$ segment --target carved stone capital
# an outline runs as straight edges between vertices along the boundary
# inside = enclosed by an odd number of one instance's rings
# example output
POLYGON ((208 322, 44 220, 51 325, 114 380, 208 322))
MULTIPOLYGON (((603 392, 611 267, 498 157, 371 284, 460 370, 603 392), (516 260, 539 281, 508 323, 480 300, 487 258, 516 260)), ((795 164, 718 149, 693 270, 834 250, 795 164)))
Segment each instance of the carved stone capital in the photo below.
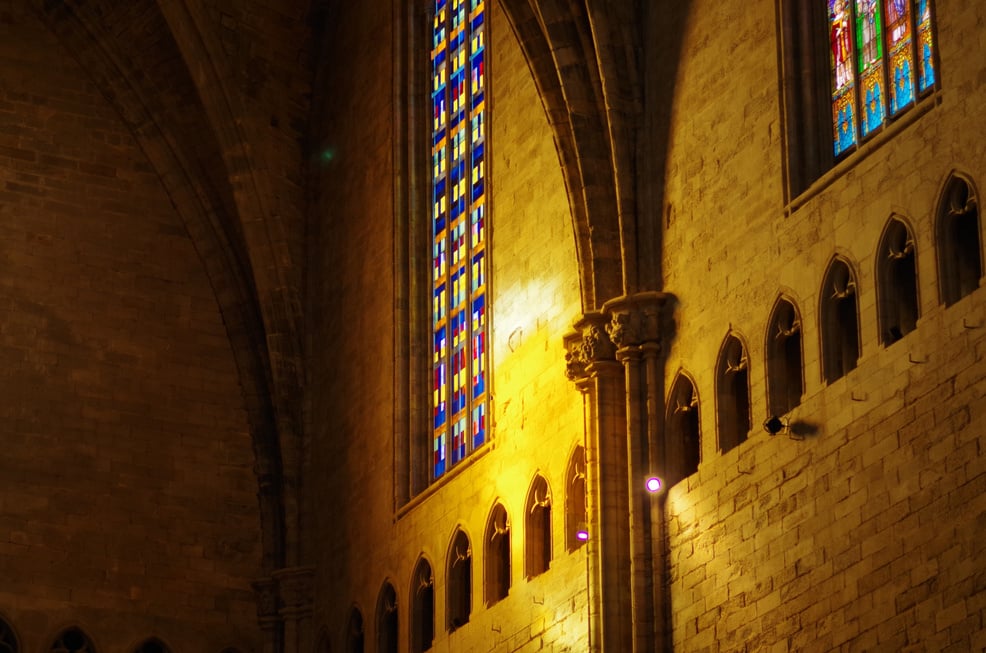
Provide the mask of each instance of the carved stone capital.
POLYGON ((630 347, 638 347, 647 343, 656 343, 660 345, 662 337, 662 317, 663 309, 667 296, 663 293, 649 291, 614 298, 604 304, 603 313, 608 319, 606 330, 613 344, 619 349, 630 347))
POLYGON ((280 621, 279 610, 279 602, 277 582, 272 578, 265 578, 254 581, 251 585, 256 594, 258 622, 262 628, 270 628, 280 621))
POLYGON ((587 377, 590 372, 590 366, 596 363, 614 360, 615 348, 605 328, 607 319, 602 313, 594 312, 586 314, 574 324, 574 331, 565 336, 564 340, 566 351, 566 376, 573 381, 578 381, 587 377))
POLYGON ((278 570, 272 573, 272 578, 277 581, 281 604, 280 613, 284 618, 299 618, 311 614, 313 602, 314 567, 293 567, 278 570))
POLYGON ((262 628, 271 628, 278 623, 297 620, 311 615, 313 607, 314 567, 292 567, 274 571, 270 577, 257 580, 252 583, 257 599, 257 608, 258 620, 262 628))

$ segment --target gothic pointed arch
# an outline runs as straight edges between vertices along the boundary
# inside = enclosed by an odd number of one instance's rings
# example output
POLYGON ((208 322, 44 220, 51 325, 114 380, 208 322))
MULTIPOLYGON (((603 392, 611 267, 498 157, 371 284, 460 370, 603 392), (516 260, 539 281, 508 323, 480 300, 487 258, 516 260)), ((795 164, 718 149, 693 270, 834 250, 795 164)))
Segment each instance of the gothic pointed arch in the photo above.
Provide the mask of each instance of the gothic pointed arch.
POLYGON ((171 649, 160 639, 156 637, 151 637, 146 639, 133 649, 133 653, 171 653, 171 649))
POLYGON ((776 300, 769 316, 765 336, 766 373, 768 403, 768 414, 778 416, 784 415, 800 404, 804 393, 804 360, 802 318, 794 299, 781 294, 776 300))
POLYGON ((365 647, 365 642, 364 621, 362 613, 358 606, 354 605, 350 608, 346 629, 345 638, 345 653, 364 653, 365 647))
POLYGON ((525 524, 524 535, 525 557, 525 572, 528 578, 539 575, 548 570, 552 557, 552 545, 551 512, 552 500, 550 489, 546 480, 541 474, 537 474, 534 478, 529 489, 525 503, 525 524))
POLYGON ((936 213, 936 234, 941 300, 946 306, 950 306, 979 288, 983 274, 982 231, 978 194, 971 178, 962 173, 952 172, 946 181, 940 196, 936 213))
POLYGON ((821 344, 823 380, 827 383, 831 383, 841 378, 856 367, 861 351, 859 332, 858 290, 855 272, 848 260, 840 256, 836 256, 830 261, 819 292, 819 328, 821 344))
POLYGON ((0 653, 19 653, 20 649, 19 640, 12 626, 2 614, 0 614, 0 653))
POLYGON ((385 581, 378 596, 376 612, 376 636, 378 653, 397 653, 399 647, 398 632, 398 606, 397 595, 393 585, 390 581, 385 581))
POLYGON ((80 627, 74 626, 61 630, 53 639, 51 644, 48 649, 48 653, 97 653, 97 650, 88 634, 83 631, 80 627))
POLYGON ((920 314, 919 287, 917 272, 917 251, 912 229, 901 216, 892 216, 885 225, 876 254, 876 285, 879 327, 881 342, 886 346, 894 343, 915 329, 920 314))
POLYGON ((697 471, 700 460, 700 420, 699 399, 694 380, 686 370, 678 370, 668 395, 666 417, 666 424, 667 480, 669 487, 697 471))
POLYGON ((750 408, 749 360, 745 343, 738 334, 731 332, 726 336, 720 349, 716 367, 716 401, 719 448, 722 453, 729 451, 747 439, 752 423, 750 408))
POLYGON ((571 553, 586 543, 588 513, 587 508, 587 485, 585 448, 581 445, 577 445, 571 453, 566 469, 565 484, 565 541, 567 550, 571 553))
POLYGON ((432 647, 435 634, 435 582, 432 564, 423 554, 418 560, 411 575, 409 593, 411 643, 410 650, 414 653, 422 653, 432 647))
POLYGON ((508 514, 502 503, 497 502, 491 510, 487 522, 484 539, 484 554, 483 558, 484 574, 484 593, 486 605, 490 606, 507 597, 511 583, 511 558, 510 554, 511 526, 508 514))
POLYGON ((472 565, 473 561, 470 539, 462 528, 458 527, 454 532, 450 542, 446 559, 446 629, 450 632, 454 631, 468 623, 472 609, 473 575, 472 565))

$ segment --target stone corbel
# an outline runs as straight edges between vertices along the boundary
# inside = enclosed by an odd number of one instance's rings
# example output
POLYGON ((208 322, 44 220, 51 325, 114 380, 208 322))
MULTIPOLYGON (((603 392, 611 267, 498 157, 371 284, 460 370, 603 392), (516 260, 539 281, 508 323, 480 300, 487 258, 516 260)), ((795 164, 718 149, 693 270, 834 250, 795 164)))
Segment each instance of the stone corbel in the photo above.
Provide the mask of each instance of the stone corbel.
POLYGON ((280 599, 280 607, 279 612, 282 618, 286 620, 292 619, 296 620, 310 616, 313 608, 313 597, 314 567, 292 567, 278 570, 272 573, 272 577, 278 584, 280 599))
POLYGON ((662 336, 662 314, 667 297, 665 293, 649 291, 619 297, 606 302, 603 307, 603 314, 609 318, 605 328, 612 342, 617 349, 650 345, 649 350, 655 344, 660 347, 662 336))
POLYGON ((583 315, 574 325, 574 331, 564 336, 564 343, 566 350, 566 376, 571 380, 577 383, 587 378, 591 373, 594 365, 615 360, 615 347, 608 334, 606 329, 608 317, 599 312, 591 312, 583 315))
POLYGON ((277 581, 271 577, 254 581, 251 585, 255 592, 257 601, 257 616, 260 627, 265 630, 273 629, 281 620, 279 612, 280 604, 278 592, 277 581))

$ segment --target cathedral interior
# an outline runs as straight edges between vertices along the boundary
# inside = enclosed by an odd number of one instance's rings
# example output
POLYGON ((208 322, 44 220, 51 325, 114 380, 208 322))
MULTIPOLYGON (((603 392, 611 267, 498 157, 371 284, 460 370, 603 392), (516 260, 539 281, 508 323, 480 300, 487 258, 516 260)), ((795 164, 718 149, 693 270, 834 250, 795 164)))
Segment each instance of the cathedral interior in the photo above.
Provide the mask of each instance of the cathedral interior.
POLYGON ((986 4, 950 0, 0 0, 0 653, 309 653, 967 651, 986 651, 986 268, 979 188, 986 187, 986 4))

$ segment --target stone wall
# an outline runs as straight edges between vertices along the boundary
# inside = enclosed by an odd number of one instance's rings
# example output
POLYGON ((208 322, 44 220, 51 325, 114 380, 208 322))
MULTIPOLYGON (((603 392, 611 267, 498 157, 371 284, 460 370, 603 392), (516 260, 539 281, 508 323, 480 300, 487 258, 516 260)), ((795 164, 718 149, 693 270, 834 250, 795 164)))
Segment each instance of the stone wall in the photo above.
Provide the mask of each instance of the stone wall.
POLYGON ((157 176, 121 120, 74 61, 23 2, 1 2, 0 7, 0 307, 0 435, 4 453, 0 463, 0 612, 18 633, 22 650, 46 650, 61 627, 83 627, 100 651, 130 650, 146 637, 157 636, 176 651, 217 652, 228 645, 251 651, 260 644, 250 580, 259 575, 260 539, 252 450, 234 359, 215 297, 199 257, 157 176))
POLYGON ((697 473, 671 490, 667 502, 670 532, 673 621, 676 651, 980 650, 984 645, 983 542, 986 472, 981 424, 986 386, 984 289, 945 309, 940 299, 934 216, 947 175, 958 170, 980 185, 986 181, 986 147, 982 139, 984 59, 968 56, 967 44, 984 42, 983 25, 972 6, 937 2, 941 89, 787 205, 782 177, 784 152, 777 31, 772 20, 775 2, 749 3, 693 2, 678 78, 668 178, 669 217, 664 261, 668 289, 676 298, 677 335, 669 350, 667 380, 681 368, 694 374, 701 405, 702 460, 697 473), (921 315, 916 330, 888 347, 879 339, 875 288, 880 235, 892 215, 902 217, 914 231, 921 315), (800 406, 786 416, 792 432, 771 437, 758 426, 768 417, 764 368, 767 321, 775 299, 783 293, 797 303, 802 319, 805 395, 800 406), (820 285, 833 256, 842 255, 856 270, 861 356, 857 368, 831 384, 822 381, 818 308, 832 290, 820 285), (748 349, 753 430, 748 441, 722 455, 717 445, 715 361, 722 341, 728 332, 740 334, 748 349))
POLYGON ((395 429, 395 372, 393 356, 396 275, 389 264, 399 233, 394 233, 395 139, 401 139, 404 126, 392 124, 395 65, 391 16, 357 8, 339 9, 326 60, 360 60, 360 67, 331 70, 325 88, 338 110, 322 123, 323 147, 335 154, 319 171, 312 229, 317 235, 310 251, 311 379, 313 470, 309 486, 313 495, 338 498, 318 509, 315 517, 317 582, 315 624, 336 650, 343 642, 350 605, 362 611, 368 650, 375 650, 376 600, 385 581, 392 583, 398 596, 401 651, 410 639, 408 610, 413 570, 421 555, 431 563, 436 583, 435 651, 585 650, 587 569, 583 548, 568 554, 564 536, 565 470, 575 446, 583 442, 582 401, 565 374, 562 337, 580 311, 576 260, 564 188, 546 119, 524 59, 497 2, 489 3, 491 116, 489 177, 492 181, 490 231, 494 256, 491 275, 492 435, 489 443, 466 463, 404 505, 395 502, 395 464, 406 457, 395 429), (548 572, 529 580, 524 569, 525 501, 536 473, 547 479, 552 499, 552 560, 548 572), (483 590, 484 532, 490 512, 498 501, 505 507, 510 521, 511 586, 507 598, 487 608, 483 590), (472 610, 469 623, 450 633, 446 627, 446 556, 457 526, 469 536, 472 550, 472 610))

